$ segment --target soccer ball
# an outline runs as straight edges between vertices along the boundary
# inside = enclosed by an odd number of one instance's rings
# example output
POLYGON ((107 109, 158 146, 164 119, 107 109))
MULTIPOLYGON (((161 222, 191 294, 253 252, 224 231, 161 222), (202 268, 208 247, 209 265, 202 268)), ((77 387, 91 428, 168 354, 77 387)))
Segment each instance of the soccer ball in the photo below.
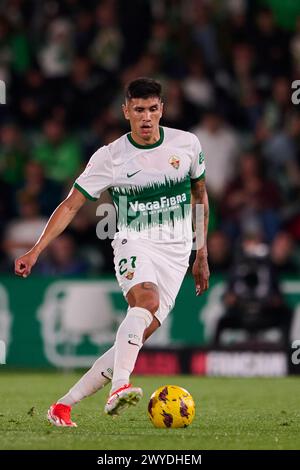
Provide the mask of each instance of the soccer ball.
POLYGON ((191 424, 195 415, 195 406, 193 398, 187 390, 178 386, 170 385, 166 385, 157 389, 151 396, 148 406, 148 414, 151 421, 156 428, 181 428, 186 427, 191 424))

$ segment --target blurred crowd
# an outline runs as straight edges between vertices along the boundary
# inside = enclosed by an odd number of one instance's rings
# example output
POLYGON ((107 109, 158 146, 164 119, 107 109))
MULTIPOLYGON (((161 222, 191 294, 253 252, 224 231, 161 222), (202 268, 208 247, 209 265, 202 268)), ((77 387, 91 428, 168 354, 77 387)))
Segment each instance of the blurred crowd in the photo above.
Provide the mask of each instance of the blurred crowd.
MULTIPOLYGON (((224 273, 229 268, 236 245, 244 234, 258 233, 269 246, 273 261, 280 273, 297 274, 300 263, 300 107, 291 102, 292 81, 300 77, 300 15, 291 28, 281 28, 268 2, 249 0, 130 0, 43 0, 1 0, 0 5, 0 79, 6 83, 7 105, 0 105, 0 272, 11 272, 13 260, 35 242, 51 213, 65 195, 93 152, 129 130, 121 112, 124 84, 139 76, 149 76, 161 80, 164 91, 165 112, 162 124, 194 132, 199 138, 205 153, 207 182, 211 211, 209 234, 209 254, 212 273, 224 273)), ((67 231, 52 244, 36 268, 36 272, 47 275, 95 274, 113 272, 112 256, 108 241, 99 241, 96 236, 95 225, 97 221, 94 206, 80 212, 67 231)))

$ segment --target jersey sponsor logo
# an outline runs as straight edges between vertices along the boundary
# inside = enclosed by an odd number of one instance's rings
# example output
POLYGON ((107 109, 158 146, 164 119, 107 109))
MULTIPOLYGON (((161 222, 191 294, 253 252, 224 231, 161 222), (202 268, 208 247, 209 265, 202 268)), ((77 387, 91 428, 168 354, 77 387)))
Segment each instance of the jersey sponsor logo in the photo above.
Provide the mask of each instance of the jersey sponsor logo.
POLYGON ((204 156, 202 150, 199 154, 199 164, 201 165, 204 161, 204 156))
POLYGON ((180 161, 179 157, 175 156, 171 156, 168 161, 169 161, 169 164, 173 166, 173 168, 177 170, 177 168, 178 170, 180 165, 180 161))
POLYGON ((131 173, 127 173, 127 177, 130 178, 132 177, 141 171, 143 171, 141 169, 139 170, 135 171, 137 172, 131 173))
POLYGON ((135 203, 130 202, 129 204, 131 209, 135 212, 139 211, 156 210, 161 209, 167 207, 172 207, 184 202, 186 202, 187 198, 186 193, 183 193, 178 195, 170 197, 162 196, 159 200, 153 201, 151 201, 144 203, 137 201, 133 202, 135 203))

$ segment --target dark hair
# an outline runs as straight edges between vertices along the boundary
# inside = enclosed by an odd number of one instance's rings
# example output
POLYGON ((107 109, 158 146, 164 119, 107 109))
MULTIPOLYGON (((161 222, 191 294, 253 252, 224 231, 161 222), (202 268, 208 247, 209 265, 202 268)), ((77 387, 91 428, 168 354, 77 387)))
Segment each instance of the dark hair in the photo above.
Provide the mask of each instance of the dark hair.
POLYGON ((136 79, 132 81, 126 86, 125 91, 125 98, 129 100, 133 98, 139 98, 146 99, 150 97, 157 97, 161 99, 162 88, 160 83, 153 79, 145 77, 141 77, 136 79))

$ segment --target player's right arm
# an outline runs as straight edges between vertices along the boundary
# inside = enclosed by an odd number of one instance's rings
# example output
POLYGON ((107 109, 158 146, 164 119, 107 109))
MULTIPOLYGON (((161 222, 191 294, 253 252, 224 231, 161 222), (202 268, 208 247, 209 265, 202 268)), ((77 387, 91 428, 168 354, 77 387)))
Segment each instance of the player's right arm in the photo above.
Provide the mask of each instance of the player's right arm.
POLYGON ((26 253, 15 261, 15 274, 19 276, 26 277, 30 274, 32 268, 35 264, 40 254, 49 244, 52 241, 61 234, 70 223, 76 214, 86 201, 85 196, 79 191, 73 187, 66 199, 58 206, 49 219, 42 234, 35 245, 26 253))

